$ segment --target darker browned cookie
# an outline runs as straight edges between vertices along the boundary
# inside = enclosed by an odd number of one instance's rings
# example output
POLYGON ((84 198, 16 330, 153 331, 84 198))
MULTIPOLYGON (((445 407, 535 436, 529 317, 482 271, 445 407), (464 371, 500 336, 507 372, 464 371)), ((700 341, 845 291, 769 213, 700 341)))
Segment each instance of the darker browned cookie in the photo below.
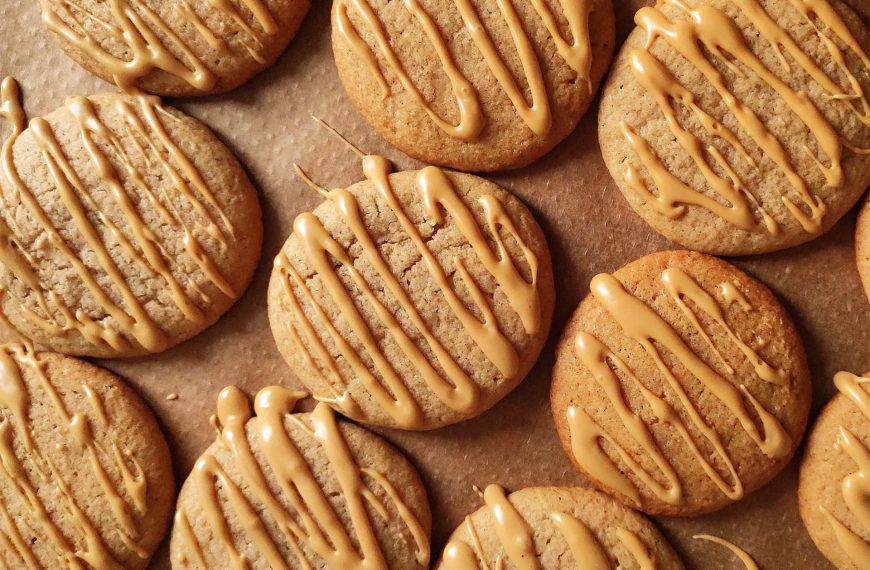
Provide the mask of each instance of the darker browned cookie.
POLYGON ((673 251, 650 254, 610 274, 601 274, 592 279, 591 290, 572 317, 559 344, 551 392, 553 414, 562 443, 575 465, 601 488, 625 504, 651 514, 693 515, 714 511, 744 497, 773 478, 788 463, 804 432, 811 395, 810 375, 800 337, 787 313, 767 288, 728 263, 700 253, 673 251))
POLYGON ((150 93, 166 96, 195 96, 224 92, 239 86, 274 62, 293 38, 310 5, 310 0, 72 0, 40 0, 43 24, 51 31, 62 48, 70 57, 90 72, 127 90, 138 87, 150 93))
POLYGON ((338 72, 350 97, 367 121, 385 138, 406 153, 423 161, 469 171, 490 171, 522 167, 539 158, 572 132, 590 103, 608 66, 614 43, 614 24, 611 0, 577 0, 573 2, 473 0, 414 0, 398 2, 386 0, 333 0, 332 39, 338 72))
POLYGON ((858 271, 864 286, 865 291, 870 301, 870 198, 866 198, 861 209, 857 223, 855 248, 858 271))
POLYGON ((656 7, 643 7, 635 16, 636 27, 617 57, 603 94, 599 114, 599 139, 605 163, 628 202, 656 231, 687 248, 722 255, 742 255, 778 250, 813 239, 834 225, 857 201, 870 181, 870 92, 870 34, 865 23, 839 0, 796 1, 784 0, 665 0, 656 7))
POLYGON ((77 359, 52 353, 35 353, 31 347, 4 344, 0 348, 0 513, 0 563, 5 568, 107 568, 144 569, 168 528, 175 497, 175 489, 169 448, 154 418, 143 402, 113 374, 77 359))

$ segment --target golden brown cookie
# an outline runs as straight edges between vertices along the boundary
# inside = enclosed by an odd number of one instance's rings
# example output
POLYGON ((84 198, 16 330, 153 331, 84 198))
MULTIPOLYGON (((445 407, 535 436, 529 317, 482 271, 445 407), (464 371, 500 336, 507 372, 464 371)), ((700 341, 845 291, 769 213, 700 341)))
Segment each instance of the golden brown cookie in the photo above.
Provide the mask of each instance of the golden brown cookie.
POLYGON ((614 20, 611 0, 574 0, 570 2, 498 0, 333 0, 333 48, 340 77, 349 96, 368 122, 386 139, 406 153, 423 161, 469 171, 494 171, 525 166, 549 151, 573 130, 590 103, 608 67, 614 44, 614 20))
POLYGON ((274 386, 262 389, 255 399, 253 412, 246 396, 234 387, 225 388, 219 396, 217 411, 218 440, 200 457, 180 493, 170 547, 172 567, 203 569, 247 566, 253 569, 280 568, 312 570, 356 568, 378 568, 425 569, 429 566, 431 517, 425 489, 415 469, 400 453, 382 439, 355 425, 337 421, 333 410, 321 402, 311 414, 292 413, 297 401, 306 395, 274 386))
POLYGON ((864 202, 857 221, 856 236, 856 256, 858 271, 864 286, 865 291, 870 301, 870 196, 864 202))
POLYGON ((506 495, 503 488, 490 484, 482 494, 485 505, 466 518, 463 524, 453 532, 435 570, 472 570, 499 567, 498 560, 508 568, 538 568, 542 570, 573 570, 577 568, 618 568, 622 570, 637 570, 653 568, 660 570, 680 570, 684 567, 678 556, 652 523, 603 494, 584 488, 531 487, 506 495))
POLYGON ((516 386, 532 367, 548 335, 555 295, 549 251, 541 229, 522 203, 499 187, 475 176, 432 168, 390 174, 390 164, 381 156, 366 156, 362 162, 367 181, 325 193, 326 201, 311 213, 303 213, 295 219, 294 231, 276 258, 268 293, 270 323, 279 349, 300 380, 319 400, 327 401, 353 419, 372 424, 418 430, 431 429, 471 418, 487 410, 516 386))
POLYGON ((628 202, 652 227, 666 237, 691 249, 725 255, 753 254, 781 249, 805 242, 828 230, 858 199, 870 182, 870 144, 870 33, 863 21, 839 0, 666 0, 657 7, 644 7, 634 16, 637 26, 618 55, 603 94, 599 117, 599 139, 605 163, 628 202))
POLYGON ((224 92, 239 86, 274 62, 293 38, 310 5, 310 0, 40 0, 43 24, 50 30, 66 54, 90 72, 127 90, 137 87, 151 93, 167 96, 194 96, 224 92))
POLYGON ((610 274, 593 277, 591 291, 572 316, 558 346, 551 391, 552 409, 562 444, 577 467, 602 489, 626 504, 649 514, 694 515, 714 511, 744 497, 773 478, 788 463, 804 432, 811 395, 810 375, 799 335, 788 314, 766 287, 722 260, 695 252, 672 251, 650 254, 610 274))
POLYGON ((142 401, 113 374, 80 360, 51 353, 36 353, 28 346, 9 344, 0 346, 0 552, 0 565, 5 568, 108 568, 143 569, 168 529, 175 493, 170 451, 155 419, 142 401))
POLYGON ((870 562, 870 372, 862 377, 840 371, 833 380, 839 391, 822 411, 809 436, 801 466, 798 494, 800 513, 811 538, 822 553, 840 570, 865 570, 870 562))
POLYGON ((149 96, 136 97, 116 93, 68 98, 64 106, 45 117, 32 119, 26 129, 15 82, 8 77, 2 84, 2 113, 13 130, 2 146, 0 184, 0 306, 7 319, 23 335, 62 353, 104 357, 140 355, 164 350, 206 329, 224 313, 247 287, 259 257, 262 229, 257 195, 240 164, 204 125, 149 96))

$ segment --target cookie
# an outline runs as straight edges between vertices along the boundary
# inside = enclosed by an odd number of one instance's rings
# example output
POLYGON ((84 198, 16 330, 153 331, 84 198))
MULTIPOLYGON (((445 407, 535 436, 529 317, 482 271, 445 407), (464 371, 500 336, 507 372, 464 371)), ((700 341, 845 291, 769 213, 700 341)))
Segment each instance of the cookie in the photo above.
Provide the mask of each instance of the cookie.
POLYGON ((321 401, 326 401, 351 418, 365 423, 416 430, 432 429, 480 415, 513 389, 530 370, 547 338, 555 296, 549 251, 544 236, 532 215, 519 200, 486 180, 467 174, 444 171, 434 167, 390 174, 390 164, 381 156, 367 156, 362 160, 366 181, 324 193, 326 200, 312 212, 297 216, 292 233, 277 256, 268 291, 270 324, 279 349, 301 382, 321 401))
POLYGON ((153 94, 168 96, 195 96, 225 92, 239 86, 274 62, 294 37, 310 5, 310 0, 181 0, 170 2, 159 0, 40 0, 43 23, 70 58, 90 72, 128 91, 138 88, 153 94))
POLYGON ((788 463, 804 432, 811 396, 810 374, 799 334, 785 310, 766 287, 722 260, 694 252, 674 251, 650 254, 610 274, 604 273, 592 278, 591 291, 572 316, 558 346, 551 390, 552 411, 562 444, 574 464, 599 487, 627 505, 647 513, 690 516, 714 511, 737 501, 772 479, 788 463))
POLYGON ((622 506, 605 495, 592 490, 579 488, 541 487, 528 488, 506 495, 503 488, 490 484, 482 494, 485 505, 467 517, 451 536, 435 570, 469 570, 501 567, 498 561, 510 568, 537 568, 543 570, 572 570, 576 568, 619 568, 625 570, 652 568, 674 570, 685 568, 678 556, 653 524, 640 515, 622 506))
POLYGON ((856 255, 858 271, 862 281, 869 300, 870 300, 870 196, 864 202, 857 221, 856 238, 856 255))
POLYGON ((174 478, 168 446, 153 416, 143 402, 112 373, 77 359, 53 353, 37 353, 28 345, 0 344, 0 564, 4 568, 105 568, 144 569, 168 528, 175 496, 174 478))
POLYGON ((614 44, 614 17, 610 0, 578 0, 570 2, 479 0, 409 0, 401 3, 387 0, 333 0, 332 43, 338 71, 348 95, 366 119, 384 138, 407 154, 425 162, 470 171, 493 171, 525 166, 545 154, 571 133, 588 107, 608 67, 614 44))
POLYGON ((355 425, 337 421, 333 410, 321 402, 311 414, 292 413, 297 401, 306 395, 275 386, 262 389, 255 398, 253 414, 247 397, 234 387, 225 388, 219 396, 217 410, 218 439, 202 454, 180 492, 170 546, 172 568, 228 568, 232 567, 311 569, 378 568, 427 569, 429 564, 431 517, 425 489, 416 471, 400 453, 377 436, 355 425))
POLYGON ((790 0, 667 0, 654 7, 644 7, 635 14, 636 27, 618 55, 603 92, 599 116, 599 139, 606 166, 633 209, 656 231, 687 248, 722 255, 752 254, 777 250, 808 241, 830 228, 860 197, 870 181, 870 123, 870 34, 864 22, 839 0, 794 1, 790 0))
POLYGON ((839 392, 823 409, 808 438, 801 466, 798 493, 800 513, 809 534, 820 551, 840 570, 865 570, 870 559, 870 504, 867 499, 870 494, 870 372, 861 377, 841 371, 833 380, 839 392))
POLYGON ((16 83, 8 77, 2 82, 2 113, 13 130, 2 146, 0 181, 0 308, 10 323, 23 335, 58 352, 99 357, 133 356, 162 351, 204 330, 232 305, 249 283, 258 260, 263 235, 257 195, 240 164, 204 125, 150 96, 130 96, 116 93, 69 98, 60 109, 25 126, 16 83))

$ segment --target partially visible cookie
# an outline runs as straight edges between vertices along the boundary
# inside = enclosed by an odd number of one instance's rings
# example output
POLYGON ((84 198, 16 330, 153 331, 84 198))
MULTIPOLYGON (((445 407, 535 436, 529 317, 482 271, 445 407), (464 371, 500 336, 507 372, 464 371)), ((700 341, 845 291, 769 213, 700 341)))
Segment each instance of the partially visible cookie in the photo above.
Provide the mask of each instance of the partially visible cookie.
POLYGON ((531 213, 518 199, 483 178, 432 168, 390 174, 390 164, 381 156, 366 156, 362 162, 367 181, 325 193, 326 201, 311 212, 297 216, 293 232, 276 258, 268 293, 270 325, 281 353, 301 380, 319 400, 327 401, 353 419, 372 424, 418 430, 431 429, 471 418, 490 408, 522 380, 536 360, 548 334, 555 297, 549 250, 543 234, 531 213))
POLYGON ((234 155, 202 124, 150 96, 132 96, 116 93, 70 98, 55 112, 25 124, 16 82, 7 77, 2 84, 2 113, 13 129, 2 148, 0 189, 0 308, 10 323, 25 336, 58 352, 99 357, 133 356, 162 351, 197 334, 215 322, 247 288, 258 260, 263 236, 257 194, 234 155))
POLYGON ((486 505, 465 518, 464 523, 453 532, 435 570, 472 570, 499 567, 498 560, 507 568, 539 568, 543 570, 573 570, 577 568, 618 568, 624 570, 656 568, 660 570, 678 570, 684 567, 677 554, 651 522, 603 494, 584 488, 531 487, 506 495, 503 488, 490 484, 481 495, 486 505))
POLYGON ((224 92, 239 86, 274 62, 293 38, 310 5, 310 0, 135 0, 75 0, 40 0, 43 24, 50 30, 66 54, 90 72, 128 91, 135 87, 161 96, 197 96, 224 92))
POLYGON ((590 291, 570 320, 558 346, 551 390, 552 409, 562 444, 576 466, 598 486, 627 505, 651 514, 696 515, 720 509, 754 491, 774 477, 788 463, 804 432, 811 398, 810 375, 801 339, 788 314, 767 288, 725 261, 696 252, 672 251, 650 254, 611 273, 593 277, 590 291))
POLYGON ((155 419, 142 401, 113 374, 80 360, 51 353, 35 353, 31 347, 0 344, 0 562, 4 568, 110 568, 143 569, 168 529, 175 493, 170 451, 155 419))
POLYGON ((333 0, 332 41, 338 71, 348 95, 369 123, 386 139, 406 153, 425 162, 470 171, 493 171, 525 166, 549 151, 574 129, 593 98, 609 64, 614 44, 614 18, 611 0, 574 0, 570 2, 475 0, 411 0, 400 2, 385 0, 333 0))
POLYGON ((870 182, 870 88, 870 31, 863 20, 839 0, 794 1, 786 0, 666 0, 637 11, 635 28, 617 57, 603 93, 599 115, 599 139, 605 163, 624 196, 645 221, 664 236, 691 249, 724 255, 743 255, 777 250, 808 241, 828 230, 855 204, 870 182))
POLYGON ((801 466, 798 493, 800 513, 809 534, 820 551, 840 570, 866 570, 870 557, 870 434, 870 372, 861 377, 845 372, 840 372, 833 379, 839 391, 822 411, 809 436, 801 466))
POLYGON ((856 242, 855 246, 858 271, 864 286, 865 291, 870 301, 870 196, 864 202, 857 221, 856 236, 856 242))
POLYGON ((218 440, 200 457, 180 492, 170 548, 173 569, 249 567, 253 569, 284 568, 311 570, 358 568, 427 569, 429 564, 431 517, 425 489, 415 469, 398 451, 377 436, 355 425, 337 421, 331 407, 320 403, 311 414, 292 413, 297 401, 306 395, 274 386, 259 391, 252 410, 247 397, 234 387, 225 388, 218 398, 217 417, 218 440))

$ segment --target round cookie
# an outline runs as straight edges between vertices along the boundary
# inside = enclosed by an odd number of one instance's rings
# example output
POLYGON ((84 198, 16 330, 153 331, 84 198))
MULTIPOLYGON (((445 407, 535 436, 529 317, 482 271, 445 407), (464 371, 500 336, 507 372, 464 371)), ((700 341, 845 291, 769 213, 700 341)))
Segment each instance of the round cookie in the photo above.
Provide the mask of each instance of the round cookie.
POLYGON ((119 379, 107 371, 77 359, 53 353, 35 353, 31 347, 14 344, 0 345, 0 455, 3 467, 0 471, 0 561, 5 568, 53 568, 68 567, 144 569, 168 528, 175 496, 175 488, 169 449, 155 419, 143 402, 119 379))
POLYGON ((217 320, 248 286, 257 262, 263 238, 259 204, 254 188, 230 151, 204 125, 151 97, 110 94, 69 98, 62 108, 25 126, 16 83, 8 77, 2 87, 3 114, 13 127, 2 148, 0 239, 0 306, 7 319, 23 335, 58 352, 99 357, 133 356, 162 351, 199 333, 217 320))
POLYGON ((321 402, 311 414, 292 413, 297 401, 306 395, 274 386, 262 389, 255 398, 253 415, 248 398, 234 387, 225 388, 218 397, 217 418, 218 440, 200 457, 180 492, 170 547, 172 568, 226 568, 245 565, 255 569, 285 567, 301 570, 368 567, 379 568, 427 569, 429 564, 431 517, 426 491, 415 469, 398 451, 377 436, 353 424, 337 421, 333 410, 321 402))
POLYGON ((467 171, 491 171, 522 167, 542 156, 571 133, 588 107, 608 67, 614 46, 614 18, 611 0, 577 0, 572 2, 475 0, 411 0, 403 3, 384 0, 333 0, 332 41, 338 71, 348 95, 369 123, 386 139, 407 154, 428 163, 444 165, 467 171))
POLYGON ((870 182, 870 155, 860 150, 870 148, 870 34, 864 22, 839 0, 820 0, 811 3, 786 0, 694 0, 688 13, 677 0, 669 0, 636 12, 636 27, 617 56, 603 93, 599 114, 599 140, 606 166, 631 206, 657 232, 690 249, 723 255, 740 255, 774 251, 808 241, 826 231, 855 204, 870 182))
POLYGON ((653 524, 640 515, 596 491, 581 488, 535 487, 523 489, 506 496, 503 488, 491 484, 482 494, 485 505, 466 518, 463 524, 453 532, 435 570, 470 570, 498 567, 497 559, 510 568, 520 567, 522 562, 537 561, 537 568, 544 570, 572 570, 576 568, 601 568, 679 570, 684 567, 678 556, 653 524))
POLYGON ((858 271, 864 286, 865 291, 870 301, 870 196, 864 202, 857 221, 856 236, 856 256, 858 271))
POLYGON ((74 4, 63 0, 40 0, 43 24, 50 30, 66 54, 90 72, 128 91, 137 88, 162 96, 192 96, 214 94, 231 90, 274 63, 295 35, 310 5, 310 0, 182 0, 170 2, 159 0, 77 0, 74 4))
POLYGON ((365 423, 416 430, 432 429, 480 415, 513 389, 531 369, 548 335, 555 295, 549 251, 542 232, 531 214, 519 200, 486 180, 466 174, 443 171, 435 167, 390 174, 390 164, 380 156, 366 156, 362 164, 368 180, 323 194, 327 200, 313 211, 296 217, 293 232, 276 258, 268 293, 270 324, 279 349, 302 383, 320 400, 328 402, 349 417, 365 423))
POLYGON ((590 291, 570 320, 558 346, 551 390, 552 411, 562 444, 575 465, 599 487, 627 505, 647 513, 690 516, 714 511, 738 500, 767 483, 788 463, 804 432, 811 396, 810 375, 800 337, 788 314, 766 287, 722 260, 694 252, 672 251, 650 254, 611 273, 593 277, 590 291))
POLYGON ((870 477, 870 372, 861 377, 845 372, 840 372, 833 379, 839 391, 822 411, 809 436, 801 465, 798 493, 800 513, 809 534, 820 551, 840 570, 863 570, 870 559, 870 508, 867 501, 870 477))

